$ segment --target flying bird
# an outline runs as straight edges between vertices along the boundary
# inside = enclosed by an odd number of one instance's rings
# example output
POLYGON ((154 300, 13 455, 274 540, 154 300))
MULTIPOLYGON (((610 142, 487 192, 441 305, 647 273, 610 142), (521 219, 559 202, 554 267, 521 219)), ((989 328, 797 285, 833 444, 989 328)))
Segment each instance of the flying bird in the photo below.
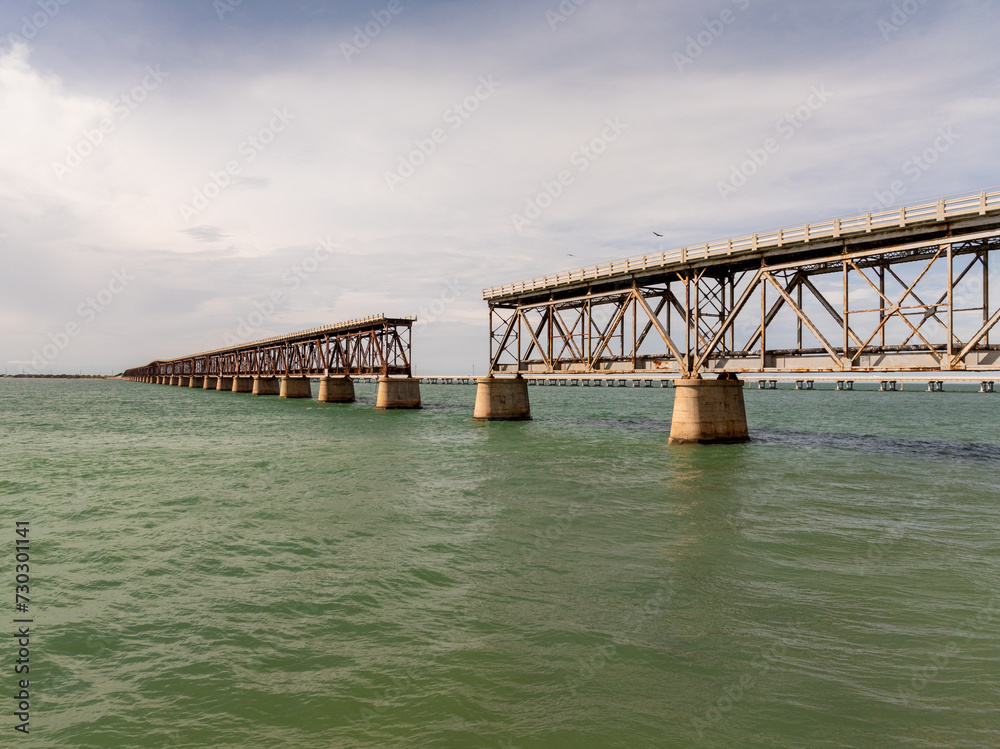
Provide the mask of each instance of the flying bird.
POLYGON ((653 234, 658 237, 662 237, 663 235, 658 233, 654 231, 653 230, 653 234))

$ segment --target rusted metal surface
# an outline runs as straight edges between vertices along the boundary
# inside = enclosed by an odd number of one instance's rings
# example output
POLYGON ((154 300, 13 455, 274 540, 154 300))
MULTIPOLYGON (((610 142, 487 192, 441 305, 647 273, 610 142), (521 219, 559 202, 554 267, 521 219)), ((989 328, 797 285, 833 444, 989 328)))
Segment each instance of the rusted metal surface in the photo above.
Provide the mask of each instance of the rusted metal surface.
POLYGON ((379 315, 200 353, 171 359, 153 361, 145 366, 129 369, 124 374, 125 378, 159 376, 266 376, 343 376, 360 375, 411 376, 411 327, 415 317, 389 318, 379 315))
POLYGON ((1000 346, 991 344, 990 333, 1000 321, 1000 305, 990 296, 989 256, 1000 249, 1000 192, 984 192, 958 199, 885 212, 868 217, 754 236, 752 240, 706 246, 705 253, 688 249, 676 257, 650 256, 483 291, 489 304, 491 373, 671 373, 684 378, 711 371, 750 372, 824 372, 1000 370, 1000 346))

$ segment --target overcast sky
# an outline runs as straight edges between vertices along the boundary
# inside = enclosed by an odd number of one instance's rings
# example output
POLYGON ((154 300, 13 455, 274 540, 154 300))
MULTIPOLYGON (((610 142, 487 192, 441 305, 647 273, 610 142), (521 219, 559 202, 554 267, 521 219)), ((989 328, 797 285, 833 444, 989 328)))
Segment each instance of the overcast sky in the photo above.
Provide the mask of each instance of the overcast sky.
POLYGON ((1000 5, 982 0, 949 1, 571 0, 268 2, 264 0, 3 0, 0 15, 0 350, 8 371, 108 373, 147 362, 377 313, 422 318, 413 338, 417 374, 484 372, 488 337, 482 288, 608 260, 891 205, 996 187, 1000 104, 1000 5))

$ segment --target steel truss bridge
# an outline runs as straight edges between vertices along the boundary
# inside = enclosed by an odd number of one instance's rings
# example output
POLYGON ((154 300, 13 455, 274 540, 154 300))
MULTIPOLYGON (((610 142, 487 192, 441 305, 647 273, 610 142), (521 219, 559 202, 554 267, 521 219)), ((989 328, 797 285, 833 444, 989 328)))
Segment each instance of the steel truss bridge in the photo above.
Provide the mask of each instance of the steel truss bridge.
POLYGON ((491 322, 490 373, 664 373, 687 378, 710 372, 842 372, 1000 370, 1000 347, 990 343, 990 333, 1000 320, 1000 308, 990 293, 990 255, 1000 249, 1000 191, 985 191, 934 202, 820 222, 608 263, 484 290, 491 322))
POLYGON ((415 318, 389 318, 379 315, 167 360, 156 360, 144 366, 126 370, 123 375, 126 379, 157 377, 218 377, 347 376, 356 375, 411 376, 411 326, 415 318))

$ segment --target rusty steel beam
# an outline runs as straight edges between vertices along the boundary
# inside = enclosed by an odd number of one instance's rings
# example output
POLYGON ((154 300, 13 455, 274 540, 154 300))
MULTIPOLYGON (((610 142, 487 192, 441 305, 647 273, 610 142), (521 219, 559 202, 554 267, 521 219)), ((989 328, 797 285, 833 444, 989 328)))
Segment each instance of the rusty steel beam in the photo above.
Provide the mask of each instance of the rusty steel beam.
POLYGON ((380 315, 246 343, 173 359, 157 360, 125 371, 124 377, 173 376, 329 376, 375 375, 412 377, 411 330, 415 317, 390 318, 380 315))

